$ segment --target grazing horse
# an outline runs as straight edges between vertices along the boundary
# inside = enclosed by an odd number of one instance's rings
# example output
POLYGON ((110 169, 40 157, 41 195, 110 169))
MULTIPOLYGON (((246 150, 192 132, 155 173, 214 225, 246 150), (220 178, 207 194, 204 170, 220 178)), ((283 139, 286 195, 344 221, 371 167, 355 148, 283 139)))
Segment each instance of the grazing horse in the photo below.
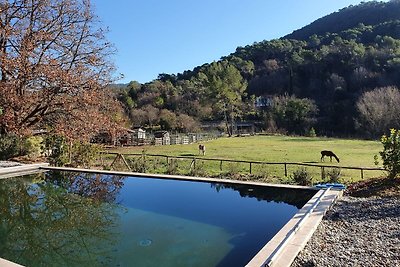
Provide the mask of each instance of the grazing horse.
POLYGON ((331 151, 328 151, 325 150, 321 151, 321 161, 323 161, 323 159, 325 156, 330 157, 330 161, 332 162, 332 157, 334 157, 338 163, 340 162, 338 157, 331 151))
POLYGON ((204 144, 199 144, 199 154, 202 153, 200 154, 205 155, 206 151, 206 148, 204 144))

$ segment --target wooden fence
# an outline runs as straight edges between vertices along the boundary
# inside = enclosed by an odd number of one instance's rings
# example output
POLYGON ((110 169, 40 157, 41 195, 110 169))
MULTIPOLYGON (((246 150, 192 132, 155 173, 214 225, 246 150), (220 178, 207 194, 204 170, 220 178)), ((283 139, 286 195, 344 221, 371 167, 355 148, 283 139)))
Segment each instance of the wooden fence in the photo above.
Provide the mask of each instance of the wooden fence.
POLYGON ((282 174, 286 177, 288 177, 288 170, 289 166, 296 166, 316 168, 320 168, 321 177, 324 177, 326 169, 332 169, 334 168, 342 170, 349 170, 358 171, 360 179, 364 179, 366 171, 378 171, 383 172, 384 168, 372 167, 359 167, 335 165, 291 162, 272 162, 256 161, 240 160, 224 159, 212 158, 189 156, 177 156, 156 154, 132 153, 102 152, 101 161, 104 167, 104 157, 108 154, 109 159, 115 156, 115 158, 109 166, 109 168, 113 169, 115 164, 118 160, 121 160, 127 169, 131 170, 131 168, 126 160, 126 158, 131 156, 138 157, 142 160, 143 167, 142 172, 146 172, 146 161, 150 161, 150 157, 162 159, 163 163, 164 161, 168 168, 172 162, 171 160, 185 160, 190 161, 190 169, 196 168, 196 164, 199 162, 205 162, 207 161, 219 163, 219 169, 222 173, 224 163, 228 163, 245 164, 247 167, 247 173, 252 174, 255 166, 260 165, 263 167, 270 165, 282 166, 282 174))

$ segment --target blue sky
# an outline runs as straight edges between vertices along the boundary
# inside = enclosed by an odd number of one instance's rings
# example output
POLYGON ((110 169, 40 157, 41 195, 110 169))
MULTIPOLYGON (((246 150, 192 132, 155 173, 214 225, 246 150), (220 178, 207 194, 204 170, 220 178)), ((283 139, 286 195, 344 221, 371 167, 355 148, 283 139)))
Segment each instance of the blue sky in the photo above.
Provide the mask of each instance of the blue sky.
POLYGON ((126 83, 133 80, 143 83, 153 80, 161 73, 180 73, 186 70, 190 70, 197 66, 217 60, 235 51, 238 46, 243 46, 264 40, 269 40, 281 37, 312 22, 317 19, 347 6, 362 2, 357 0, 226 0, 113 0, 91 0, 96 13, 104 25, 109 27, 108 39, 115 44, 118 51, 114 58, 117 69, 116 75, 123 72, 125 78, 118 82, 126 83))

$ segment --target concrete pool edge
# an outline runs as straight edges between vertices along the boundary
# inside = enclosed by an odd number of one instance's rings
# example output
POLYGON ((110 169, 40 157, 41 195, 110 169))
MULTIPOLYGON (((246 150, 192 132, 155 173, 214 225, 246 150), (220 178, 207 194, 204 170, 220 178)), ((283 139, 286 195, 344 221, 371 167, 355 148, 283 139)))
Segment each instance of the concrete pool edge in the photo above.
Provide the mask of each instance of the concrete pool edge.
POLYGON ((329 209, 342 194, 344 192, 340 190, 320 190, 294 215, 290 221, 286 223, 276 235, 260 250, 246 266, 247 267, 265 267, 269 266, 277 267, 290 266, 300 251, 302 250, 318 227, 324 216, 329 209), (298 227, 299 223, 303 224, 299 227, 298 227))
POLYGON ((9 178, 9 175, 16 174, 20 175, 21 174, 30 174, 35 172, 38 171, 43 168, 48 167, 49 164, 47 163, 39 163, 35 164, 27 164, 16 166, 0 168, 0 179, 5 178, 9 178))
POLYGON ((20 265, 16 263, 12 262, 2 258, 0 258, 0 266, 5 267, 23 267, 23 265, 20 265))

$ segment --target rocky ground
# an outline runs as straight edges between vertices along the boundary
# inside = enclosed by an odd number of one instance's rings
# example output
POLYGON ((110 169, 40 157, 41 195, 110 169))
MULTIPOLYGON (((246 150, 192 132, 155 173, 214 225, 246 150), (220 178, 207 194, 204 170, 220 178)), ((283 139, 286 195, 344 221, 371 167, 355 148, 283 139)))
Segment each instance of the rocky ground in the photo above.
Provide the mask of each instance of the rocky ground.
POLYGON ((377 186, 369 184, 360 186, 354 190, 353 188, 349 195, 342 197, 328 212, 315 233, 303 250, 295 260, 292 266, 383 266, 400 266, 400 193, 397 180, 391 187, 386 181, 377 186), (354 197, 354 195, 361 195, 364 197, 354 197), (381 190, 376 189, 380 186, 381 190))

